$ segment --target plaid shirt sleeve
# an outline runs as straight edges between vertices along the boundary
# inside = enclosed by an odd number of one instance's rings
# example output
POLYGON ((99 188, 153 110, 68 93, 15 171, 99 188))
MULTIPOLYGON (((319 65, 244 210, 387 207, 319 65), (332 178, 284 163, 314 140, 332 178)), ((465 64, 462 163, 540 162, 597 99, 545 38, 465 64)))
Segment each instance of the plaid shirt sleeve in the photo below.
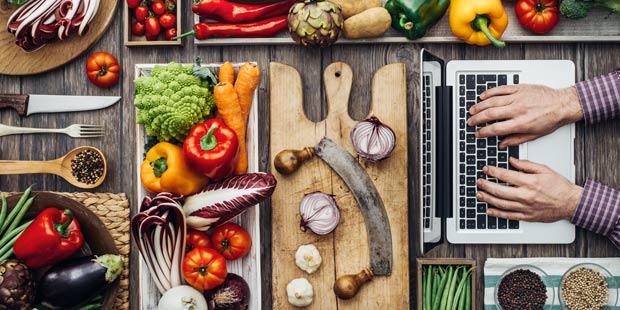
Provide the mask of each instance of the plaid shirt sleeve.
POLYGON ((580 82, 575 84, 584 115, 585 124, 594 124, 609 119, 620 118, 620 69, 615 70, 617 71, 593 79, 580 82))
POLYGON ((620 192, 604 185, 594 182, 588 179, 585 183, 583 193, 572 219, 573 223, 578 226, 591 231, 608 237, 617 248, 620 248, 620 192))

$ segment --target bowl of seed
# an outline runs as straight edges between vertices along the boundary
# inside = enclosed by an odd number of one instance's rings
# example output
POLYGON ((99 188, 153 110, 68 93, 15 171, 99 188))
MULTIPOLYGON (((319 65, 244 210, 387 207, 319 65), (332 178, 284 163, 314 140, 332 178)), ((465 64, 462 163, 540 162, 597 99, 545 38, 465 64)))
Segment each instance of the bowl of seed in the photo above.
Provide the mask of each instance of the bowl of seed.
POLYGON ((532 265, 517 265, 504 272, 497 283, 495 289, 495 302, 498 309, 503 310, 550 310, 554 302, 555 294, 550 277, 541 269, 532 265))
POLYGON ((563 275, 560 283, 559 294, 560 303, 563 309, 576 310, 606 310, 616 306, 618 299, 618 284, 607 269, 597 264, 591 263, 584 263, 576 265, 571 268, 563 275))

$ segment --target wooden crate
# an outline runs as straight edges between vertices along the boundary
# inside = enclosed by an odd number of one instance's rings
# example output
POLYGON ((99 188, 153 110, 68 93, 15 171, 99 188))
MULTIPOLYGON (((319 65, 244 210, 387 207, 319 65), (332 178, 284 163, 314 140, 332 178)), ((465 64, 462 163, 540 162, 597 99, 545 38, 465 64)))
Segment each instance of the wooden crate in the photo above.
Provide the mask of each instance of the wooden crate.
POLYGON ((476 296, 475 291, 476 285, 476 261, 472 259, 444 258, 418 258, 417 260, 417 309, 423 309, 422 305, 422 290, 423 284, 422 267, 425 265, 440 265, 444 266, 449 265, 469 265, 473 268, 471 275, 471 309, 476 309, 476 296))
MULTIPOLYGON (((246 229, 251 236, 253 245, 248 255, 242 258, 232 261, 227 261, 227 271, 241 276, 248 284, 251 292, 250 297, 249 310, 260 310, 262 302, 261 283, 261 250, 260 227, 260 209, 258 204, 236 217, 233 221, 246 229)), ((152 279, 148 268, 141 256, 138 266, 138 289, 139 301, 138 310, 156 310, 160 295, 152 279)), ((257 172, 259 168, 258 135, 258 90, 257 88, 250 110, 246 138, 248 158, 248 172, 257 172)), ((148 194, 142 185, 140 179, 140 164, 143 160, 144 146, 146 142, 146 134, 143 126, 136 124, 136 142, 135 157, 138 162, 134 181, 137 195, 135 203, 139 207, 143 199, 148 194)), ((142 76, 149 73, 156 64, 135 64, 135 78, 142 76)), ((202 64, 211 69, 217 74, 217 70, 222 64, 202 64)), ((243 63, 233 63, 233 67, 238 71, 243 63)))
MULTIPOLYGON (((148 41, 145 36, 134 36, 131 31, 132 17, 129 9, 127 5, 126 1, 123 1, 123 9, 124 45, 129 47, 136 46, 157 46, 161 45, 166 46, 166 45, 173 46, 181 46, 183 41, 183 40, 168 41, 164 39, 163 31, 160 33, 159 38, 161 40, 153 41, 148 41)), ((177 33, 179 34, 181 30, 182 24, 182 13, 181 9, 183 1, 176 1, 176 25, 177 33)))

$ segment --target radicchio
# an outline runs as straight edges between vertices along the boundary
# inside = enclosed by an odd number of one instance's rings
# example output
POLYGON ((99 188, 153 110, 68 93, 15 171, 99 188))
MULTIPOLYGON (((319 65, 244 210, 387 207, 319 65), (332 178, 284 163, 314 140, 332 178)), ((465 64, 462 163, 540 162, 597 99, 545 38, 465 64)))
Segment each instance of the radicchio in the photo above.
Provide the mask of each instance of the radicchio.
POLYGON ((234 176, 217 183, 211 183, 200 193, 187 197, 183 206, 183 209, 187 217, 187 224, 191 227, 198 230, 205 231, 229 221, 245 211, 250 207, 263 201, 271 196, 276 186, 277 181, 274 176, 268 173, 251 173, 243 175, 234 176))

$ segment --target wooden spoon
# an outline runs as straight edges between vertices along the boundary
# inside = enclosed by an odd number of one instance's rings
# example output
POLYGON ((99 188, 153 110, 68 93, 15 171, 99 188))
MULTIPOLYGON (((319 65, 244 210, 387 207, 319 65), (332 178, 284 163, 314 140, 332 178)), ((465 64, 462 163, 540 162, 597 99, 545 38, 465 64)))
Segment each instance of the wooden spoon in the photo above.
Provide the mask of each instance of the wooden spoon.
POLYGON ((61 158, 49 161, 20 161, 0 160, 0 175, 15 174, 31 174, 48 173, 60 176, 73 185, 80 188, 89 189, 95 188, 103 183, 107 173, 107 165, 105 157, 99 149, 89 146, 82 146, 74 149, 61 158), (103 161, 103 173, 95 183, 91 184, 81 183, 72 173, 71 162, 76 156, 78 154, 87 150, 91 150, 99 154, 103 161))

